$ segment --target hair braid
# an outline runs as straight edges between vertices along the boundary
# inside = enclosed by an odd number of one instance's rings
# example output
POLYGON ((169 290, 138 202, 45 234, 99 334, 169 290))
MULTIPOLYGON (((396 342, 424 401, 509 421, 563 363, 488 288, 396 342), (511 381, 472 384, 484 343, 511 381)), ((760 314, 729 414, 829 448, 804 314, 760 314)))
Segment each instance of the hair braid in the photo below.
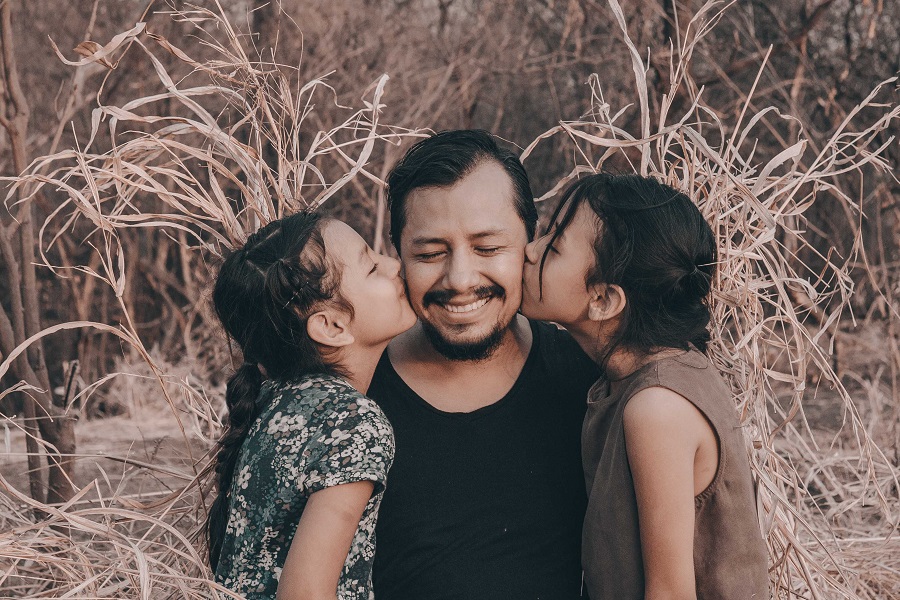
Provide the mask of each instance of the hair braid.
MULTIPOLYGON (((224 531, 227 524, 231 490, 239 449, 259 411, 258 401, 263 380, 263 376, 256 364, 244 363, 229 380, 227 384, 225 397, 228 410, 228 423, 224 433, 218 443, 219 448, 216 458, 216 474, 219 493, 211 506, 208 526, 210 531, 224 531)), ((217 567, 221 551, 222 537, 210 535, 210 562, 213 569, 217 567)))

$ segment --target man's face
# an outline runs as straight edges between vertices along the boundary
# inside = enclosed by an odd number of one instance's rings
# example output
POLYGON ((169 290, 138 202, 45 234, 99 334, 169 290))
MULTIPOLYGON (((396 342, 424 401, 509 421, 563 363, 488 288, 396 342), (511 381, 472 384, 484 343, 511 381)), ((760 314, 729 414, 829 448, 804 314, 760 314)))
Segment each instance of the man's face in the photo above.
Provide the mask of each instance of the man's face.
POLYGON ((514 192, 511 179, 499 164, 487 159, 477 165, 471 173, 449 188, 422 188, 411 191, 406 200, 406 224, 402 233, 399 251, 403 264, 410 302, 434 347, 448 358, 459 360, 480 360, 488 357, 501 341, 521 302, 522 271, 527 234, 525 225, 514 208, 514 192))

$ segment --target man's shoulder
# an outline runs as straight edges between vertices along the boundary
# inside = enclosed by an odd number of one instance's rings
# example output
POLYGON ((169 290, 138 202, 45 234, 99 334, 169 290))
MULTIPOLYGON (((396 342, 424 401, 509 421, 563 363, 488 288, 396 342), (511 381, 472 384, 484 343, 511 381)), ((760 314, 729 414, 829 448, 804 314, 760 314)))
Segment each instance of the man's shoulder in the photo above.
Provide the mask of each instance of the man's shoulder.
POLYGON ((548 377, 563 384, 586 389, 600 377, 600 369, 581 348, 568 331, 548 322, 528 320, 531 324, 538 353, 538 357, 545 369, 548 377))
POLYGON ((563 328, 551 322, 528 319, 528 321, 534 332, 543 339, 548 337, 556 339, 570 340, 574 342, 571 335, 563 328))
POLYGON ((550 322, 528 320, 534 334, 534 339, 543 357, 552 360, 566 361, 573 360, 591 362, 590 359, 577 343, 568 331, 550 322))

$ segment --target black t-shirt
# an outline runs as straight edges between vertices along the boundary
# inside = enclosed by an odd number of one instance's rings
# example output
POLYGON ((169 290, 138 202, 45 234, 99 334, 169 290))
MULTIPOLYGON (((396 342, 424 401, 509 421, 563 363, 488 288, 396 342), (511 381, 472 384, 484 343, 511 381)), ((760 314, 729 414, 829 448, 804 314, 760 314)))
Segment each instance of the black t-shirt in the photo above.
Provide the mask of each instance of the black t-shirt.
POLYGON ((495 403, 468 413, 446 413, 424 402, 398 375, 384 352, 367 394, 380 404, 393 426, 396 439, 396 457, 389 475, 378 519, 373 580, 376 600, 538 600, 573 600, 581 595, 580 546, 586 499, 580 453, 580 433, 586 405, 586 392, 599 375, 597 369, 567 333, 549 324, 532 322, 533 345, 522 371, 511 390, 495 403))

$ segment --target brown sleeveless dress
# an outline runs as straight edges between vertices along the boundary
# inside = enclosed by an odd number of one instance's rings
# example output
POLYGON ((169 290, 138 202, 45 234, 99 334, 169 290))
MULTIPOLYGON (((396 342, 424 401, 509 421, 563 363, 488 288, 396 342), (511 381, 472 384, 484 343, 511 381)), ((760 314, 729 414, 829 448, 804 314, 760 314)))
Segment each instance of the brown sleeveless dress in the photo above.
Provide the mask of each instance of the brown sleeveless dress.
POLYGON ((670 389, 692 402, 711 423, 720 444, 718 469, 710 486, 695 498, 694 565, 698 600, 768 600, 767 553, 758 524, 754 485, 750 471, 745 444, 729 389, 705 356, 695 349, 681 355, 649 363, 621 382, 614 394, 609 394, 609 383, 602 379, 589 391, 587 412, 582 433, 582 455, 589 500, 583 531, 582 558, 586 589, 591 600, 643 600, 645 588, 636 497, 626 451, 623 417, 626 403, 640 390, 656 386, 670 389))

